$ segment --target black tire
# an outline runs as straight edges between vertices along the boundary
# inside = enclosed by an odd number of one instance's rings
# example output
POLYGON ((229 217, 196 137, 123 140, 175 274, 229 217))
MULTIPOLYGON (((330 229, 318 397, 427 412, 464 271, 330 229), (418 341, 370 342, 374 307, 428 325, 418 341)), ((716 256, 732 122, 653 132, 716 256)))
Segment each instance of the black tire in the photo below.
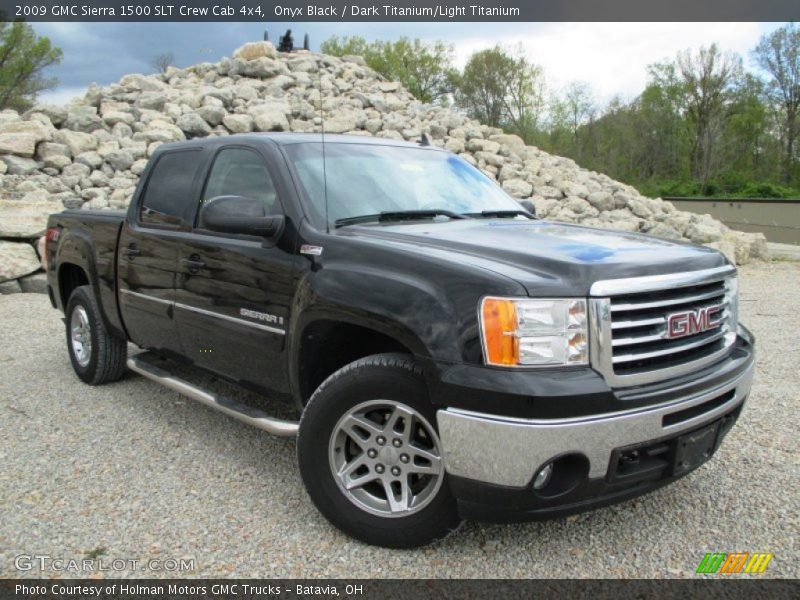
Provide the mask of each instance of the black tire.
POLYGON ((110 333, 106 327, 90 286, 84 285, 75 289, 68 300, 66 312, 66 338, 68 351, 74 371, 81 380, 91 385, 100 385, 118 380, 126 371, 127 341, 110 333), (71 325, 74 313, 82 309, 88 320, 91 348, 88 354, 88 362, 78 357, 73 341, 71 325))
POLYGON ((382 516, 370 513, 348 497, 338 483, 329 458, 329 449, 339 421, 353 409, 368 401, 384 400, 405 405, 423 417, 431 427, 436 428, 435 410, 430 402, 422 372, 410 356, 399 354, 378 354, 355 361, 340 369, 323 382, 313 395, 305 409, 300 422, 297 444, 300 470, 306 489, 317 508, 332 524, 353 537, 369 544, 393 548, 412 548, 428 544, 444 537, 457 528, 460 523, 455 500, 450 491, 442 463, 438 490, 433 485, 429 498, 422 507, 408 515, 382 516))

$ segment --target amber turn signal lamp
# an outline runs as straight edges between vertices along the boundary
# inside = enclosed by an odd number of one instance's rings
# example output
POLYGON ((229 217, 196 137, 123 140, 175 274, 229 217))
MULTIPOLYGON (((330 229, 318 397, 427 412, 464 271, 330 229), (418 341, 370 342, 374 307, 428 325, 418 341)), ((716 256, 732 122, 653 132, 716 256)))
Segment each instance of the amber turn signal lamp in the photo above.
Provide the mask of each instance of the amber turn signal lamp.
POLYGON ((494 298, 485 298, 482 303, 482 331, 486 362, 492 365, 519 365, 519 342, 516 333, 518 327, 516 307, 514 302, 506 299, 494 298))

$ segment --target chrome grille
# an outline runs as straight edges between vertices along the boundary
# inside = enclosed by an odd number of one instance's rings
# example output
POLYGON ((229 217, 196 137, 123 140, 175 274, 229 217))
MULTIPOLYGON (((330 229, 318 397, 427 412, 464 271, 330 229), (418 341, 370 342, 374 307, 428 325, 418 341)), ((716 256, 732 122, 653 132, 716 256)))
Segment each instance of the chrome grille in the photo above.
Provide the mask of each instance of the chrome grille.
POLYGON ((606 281, 593 286, 592 291, 605 292, 606 297, 592 299, 592 364, 614 386, 635 385, 656 381, 691 372, 719 359, 735 340, 737 313, 735 272, 731 266, 719 269, 681 274, 606 281), (680 337, 671 337, 668 333, 670 315, 691 313, 693 319, 700 318, 700 309, 719 307, 708 327, 703 331, 688 333, 680 337))

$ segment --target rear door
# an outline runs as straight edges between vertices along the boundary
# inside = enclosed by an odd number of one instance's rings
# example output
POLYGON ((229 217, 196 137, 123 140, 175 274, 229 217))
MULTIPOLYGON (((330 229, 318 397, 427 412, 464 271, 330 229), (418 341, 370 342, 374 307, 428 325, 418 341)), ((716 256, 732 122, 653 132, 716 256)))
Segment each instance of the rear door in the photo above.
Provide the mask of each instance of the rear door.
POLYGON ((125 221, 120 237, 118 258, 119 304, 124 324, 132 341, 141 347, 168 351, 181 354, 182 350, 174 318, 175 284, 181 235, 185 235, 191 228, 190 220, 197 202, 199 186, 198 174, 203 154, 200 149, 183 149, 164 152, 156 156, 141 193, 134 200, 137 204, 132 217, 125 221))
MULTIPOLYGON (((185 354, 197 364, 231 379, 278 392, 289 391, 285 360, 286 332, 293 289, 294 236, 285 234, 273 247, 264 247, 263 240, 252 236, 220 234, 205 229, 197 218, 192 232, 182 238, 178 254, 178 268, 175 316, 185 354)), ((267 215, 284 214, 275 170, 259 149, 236 145, 222 146, 216 153, 200 198, 200 205, 219 196, 242 196, 263 201, 267 215)))

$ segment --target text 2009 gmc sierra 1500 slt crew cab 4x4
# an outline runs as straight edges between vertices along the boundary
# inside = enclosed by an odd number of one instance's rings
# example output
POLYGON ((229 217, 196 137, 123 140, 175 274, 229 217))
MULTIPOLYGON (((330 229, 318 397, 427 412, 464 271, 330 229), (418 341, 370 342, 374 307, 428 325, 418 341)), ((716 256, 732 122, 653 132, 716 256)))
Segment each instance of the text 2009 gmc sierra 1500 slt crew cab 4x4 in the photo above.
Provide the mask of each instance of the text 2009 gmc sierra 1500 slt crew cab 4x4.
POLYGON ((126 212, 65 211, 49 218, 46 253, 51 302, 65 313, 67 347, 76 374, 90 385, 116 380, 128 368, 213 407, 273 433, 296 436, 301 477, 315 506, 336 526, 365 542, 396 547, 413 547, 445 536, 464 518, 511 521, 563 515, 627 499, 672 482, 709 459, 738 417, 752 384, 754 339, 737 321, 736 269, 712 249, 645 236, 541 221, 470 164, 436 147, 379 139, 311 134, 250 134, 162 145, 152 156, 126 212), (281 420, 179 378, 165 367, 177 359, 251 389, 292 400, 303 413, 299 423, 281 420), (128 341, 150 352, 126 358, 128 341))

